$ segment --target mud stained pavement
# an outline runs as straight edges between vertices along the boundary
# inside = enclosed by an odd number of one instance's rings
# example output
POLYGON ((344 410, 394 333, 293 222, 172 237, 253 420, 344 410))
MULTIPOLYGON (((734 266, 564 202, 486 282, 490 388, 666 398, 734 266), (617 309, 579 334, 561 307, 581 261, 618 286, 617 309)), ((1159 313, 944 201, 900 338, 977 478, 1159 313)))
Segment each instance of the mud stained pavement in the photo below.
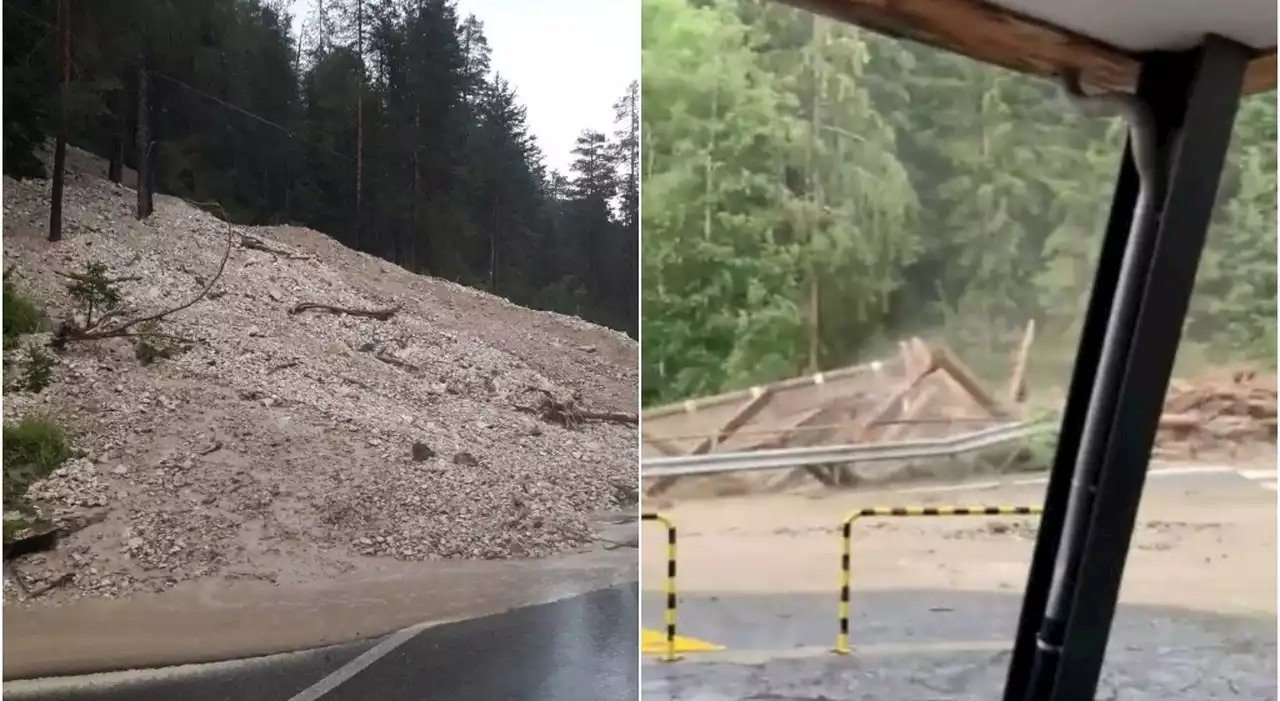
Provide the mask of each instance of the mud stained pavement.
MULTIPOLYGON (((422 622, 442 622, 473 618, 625 584, 636 580, 635 549, 621 549, 530 561, 431 563, 410 563, 363 578, 340 578, 305 586, 277 587, 247 583, 237 586, 215 585, 126 600, 86 600, 51 608, 6 607, 4 618, 4 680, 68 675, 227 660, 321 647, 378 637, 422 622)), ((634 612, 627 624, 634 630, 634 612)))
POLYGON ((81 686, 42 691, 40 682, 6 684, 5 698, 33 701, 295 701, 419 701, 426 699, 445 701, 578 701, 585 698, 625 701, 634 697, 638 683, 637 586, 627 584, 499 614, 415 630, 359 645, 216 666, 212 671, 193 674, 135 673, 133 680, 108 684, 88 680, 81 686))
MULTIPOLYGON (((863 592, 853 600, 851 627, 854 654, 847 657, 830 654, 837 629, 834 598, 811 595, 696 595, 683 599, 680 622, 683 633, 729 647, 725 653, 690 653, 674 664, 647 661, 642 672, 644 701, 770 701, 906 699, 922 701, 988 701, 999 697, 1008 663, 1007 648, 1015 630, 1021 599, 1011 594, 933 590, 863 592)), ((1277 648, 1274 616, 1221 616, 1168 608, 1130 605, 1121 607, 1114 624, 1098 698, 1128 701, 1198 701, 1204 699, 1272 701, 1276 698, 1277 648)), ((660 617, 661 596, 645 592, 643 604, 645 624, 653 627, 660 617)))
MULTIPOLYGON (((832 655, 837 629, 839 541, 835 527, 849 510, 869 506, 1039 504, 1043 484, 970 489, 960 486, 935 492, 826 494, 820 497, 774 496, 681 503, 667 511, 679 527, 679 633, 726 647, 723 652, 690 654, 670 665, 647 657, 641 676, 645 701, 881 701, 991 701, 1001 692, 1034 536, 1034 518, 860 520, 853 535, 851 635, 854 655, 832 655)), ((1276 493, 1232 472, 1160 477, 1148 480, 1097 698, 1111 701, 1276 701, 1276 493)), ((642 571, 644 624, 660 627, 664 565, 661 550, 647 540, 642 571)), ((647 539, 661 538, 657 528, 644 531, 647 539)))

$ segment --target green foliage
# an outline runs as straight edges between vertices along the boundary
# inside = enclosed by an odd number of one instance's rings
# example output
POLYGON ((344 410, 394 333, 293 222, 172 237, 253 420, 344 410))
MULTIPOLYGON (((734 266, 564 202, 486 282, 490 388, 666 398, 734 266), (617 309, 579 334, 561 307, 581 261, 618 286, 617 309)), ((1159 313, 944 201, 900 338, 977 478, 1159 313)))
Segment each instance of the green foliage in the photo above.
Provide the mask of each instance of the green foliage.
POLYGON ((28 356, 23 366, 22 388, 33 393, 39 393, 51 384, 53 377, 54 358, 40 347, 32 345, 28 349, 28 356))
POLYGON ((94 262, 86 264, 84 273, 75 277, 68 289, 70 295, 80 304, 85 320, 85 327, 93 326, 95 312, 106 313, 116 308, 121 299, 121 294, 117 286, 108 276, 105 264, 94 262))
MULTIPOLYGON (((123 152, 122 166, 138 168, 134 146, 140 61, 146 66, 156 190, 218 206, 239 224, 299 223, 406 268, 474 285, 526 305, 545 304, 635 333, 638 325, 638 127, 635 90, 619 75, 616 131, 598 140, 591 155, 580 154, 565 174, 550 172, 531 134, 517 88, 493 72, 482 21, 458 15, 456 3, 347 0, 306 3, 307 26, 296 36, 286 3, 270 0, 124 0, 73 3, 73 83, 69 108, 70 142, 106 157, 123 152), (556 290, 581 288, 583 297, 567 296, 556 290)), ((5 167, 11 172, 38 173, 37 147, 53 133, 45 115, 57 85, 54 81, 53 3, 36 0, 5 2, 5 167)), ((102 299, 86 303, 100 314, 102 299)))
MULTIPOLYGON (((767 0, 643 0, 644 204, 644 403, 659 403, 795 373, 811 361, 829 368, 892 352, 895 339, 912 333, 945 340, 983 377, 1004 382, 1014 348, 1028 320, 1038 322, 1030 367, 1033 388, 1062 387, 1068 379, 1125 133, 1122 121, 1086 119, 1064 102, 1051 84, 932 49, 864 32, 767 0)), ((1180 364, 1251 362, 1274 366, 1276 303, 1276 104, 1271 93, 1246 99, 1237 120, 1235 140, 1184 335, 1180 364)))
POLYGON ((22 335, 39 332, 45 326, 45 316, 36 304, 28 297, 20 292, 10 280, 11 272, 6 272, 3 282, 3 345, 6 349, 12 347, 22 335))
POLYGON ((38 417, 27 417, 16 423, 3 425, 3 487, 5 508, 21 508, 26 491, 35 482, 51 473, 72 456, 69 440, 63 428, 52 420, 38 417))

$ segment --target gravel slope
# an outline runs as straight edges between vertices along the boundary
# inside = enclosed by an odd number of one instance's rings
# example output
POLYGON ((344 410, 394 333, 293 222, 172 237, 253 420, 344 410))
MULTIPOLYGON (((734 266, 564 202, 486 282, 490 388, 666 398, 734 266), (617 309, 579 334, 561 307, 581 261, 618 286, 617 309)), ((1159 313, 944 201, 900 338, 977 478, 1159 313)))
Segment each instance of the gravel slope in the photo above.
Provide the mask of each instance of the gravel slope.
MULTIPOLYGON (((616 507, 636 480, 637 438, 632 426, 593 421, 569 429, 518 408, 535 406, 543 392, 578 397, 579 405, 595 411, 635 412, 638 345, 621 334, 561 315, 524 309, 502 299, 408 271, 344 247, 320 233, 293 227, 233 228, 231 258, 209 297, 163 321, 160 331, 202 341, 181 356, 142 366, 126 338, 75 345, 58 358, 54 385, 37 395, 5 391, 4 421, 35 413, 55 416, 73 428, 82 457, 31 491, 61 523, 89 524, 66 538, 57 552, 22 558, 16 568, 32 587, 58 582, 39 602, 167 589, 182 581, 214 577, 297 581, 365 567, 381 556, 412 560, 533 558, 583 548, 592 541, 591 513, 616 507), (288 313, 300 301, 364 309, 400 306, 387 321, 318 312, 288 313), (283 254, 245 248, 246 235, 283 254)), ((73 311, 60 272, 82 271, 88 261, 105 262, 125 294, 126 317, 159 311, 197 295, 217 269, 226 247, 229 225, 175 198, 157 197, 155 214, 144 223, 131 217, 134 192, 81 169, 67 181, 64 241, 52 245, 42 240, 47 220, 48 182, 4 180, 4 266, 57 319, 73 311)), ((71 162, 90 168, 94 161, 81 155, 71 162)))

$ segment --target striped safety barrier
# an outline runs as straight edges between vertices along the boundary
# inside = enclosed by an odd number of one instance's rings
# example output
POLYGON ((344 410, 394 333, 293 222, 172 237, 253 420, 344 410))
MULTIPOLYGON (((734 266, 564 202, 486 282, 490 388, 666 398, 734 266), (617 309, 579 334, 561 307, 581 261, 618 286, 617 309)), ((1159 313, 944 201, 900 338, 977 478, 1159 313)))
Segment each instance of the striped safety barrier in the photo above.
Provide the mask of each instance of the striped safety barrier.
POLYGON ((1042 506, 921 506, 917 507, 877 507, 860 509, 849 513, 841 524, 840 598, 839 605, 839 631, 834 651, 839 654, 850 654, 850 613, 852 530, 854 522, 862 518, 877 517, 931 517, 954 516, 1021 516, 1038 515, 1042 513, 1042 506))
POLYGON ((677 600, 676 587, 677 529, 671 518, 659 513, 643 513, 641 517, 642 521, 654 521, 660 523, 667 531, 667 546, 666 550, 667 570, 664 586, 665 592, 664 622, 665 652, 661 658, 664 661, 673 661, 680 658, 676 653, 677 632, 677 600))

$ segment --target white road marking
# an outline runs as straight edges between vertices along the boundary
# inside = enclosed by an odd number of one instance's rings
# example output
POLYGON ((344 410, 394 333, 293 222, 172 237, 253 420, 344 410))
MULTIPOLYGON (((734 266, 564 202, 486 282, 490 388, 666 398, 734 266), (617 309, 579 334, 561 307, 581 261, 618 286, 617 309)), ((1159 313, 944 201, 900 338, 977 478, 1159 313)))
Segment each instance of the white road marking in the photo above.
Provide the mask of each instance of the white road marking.
MULTIPOLYGON (((359 673, 386 656, 427 629, 443 625, 469 620, 469 616, 458 618, 427 622, 408 627, 388 636, 371 648, 306 689, 292 697, 287 701, 317 701, 359 673)), ((542 600, 523 605, 518 608, 556 603, 584 594, 586 592, 564 592, 542 600)))
POLYGON ((420 624, 399 631, 389 636, 371 648, 311 686, 290 698, 289 701, 316 701, 393 651, 400 646, 410 641, 425 629, 436 624, 420 624))
MULTIPOLYGON (((885 490, 905 494, 919 494, 985 490, 1011 486, 1023 486, 1045 484, 1049 481, 1048 475, 999 481, 995 480, 944 485, 936 485, 885 490)), ((1147 475, 1151 478, 1157 478, 1204 474, 1222 474, 1243 472, 1230 467, 1218 466, 1175 465, 1166 467, 1153 467, 1147 475)))
POLYGON ((1277 486, 1278 477, 1276 469, 1245 469, 1237 471, 1241 476, 1254 482, 1261 487, 1273 491, 1280 491, 1277 486))

